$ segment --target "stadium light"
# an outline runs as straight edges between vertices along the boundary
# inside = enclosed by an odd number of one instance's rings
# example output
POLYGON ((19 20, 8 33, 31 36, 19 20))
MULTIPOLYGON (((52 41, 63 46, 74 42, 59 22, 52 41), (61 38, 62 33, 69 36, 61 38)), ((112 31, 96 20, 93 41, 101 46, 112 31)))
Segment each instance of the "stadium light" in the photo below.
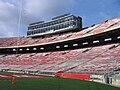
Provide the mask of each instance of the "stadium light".
POLYGON ((89 42, 85 42, 81 44, 86 45, 89 44, 87 43, 89 42))
POLYGON ((56 48, 60 48, 60 46, 56 46, 56 48))
POLYGON ((64 45, 64 47, 68 47, 68 45, 64 45))
POLYGON ((41 47, 40 49, 43 50, 45 48, 41 47))
POLYGON ((13 51, 16 51, 16 49, 13 49, 13 51))
POLYGON ((111 38, 106 38, 108 39, 104 39, 104 41, 109 41, 113 39, 111 38))
POLYGON ((95 40, 97 41, 93 41, 93 43, 99 43, 99 40, 95 40))
POLYGON ((118 36, 117 39, 120 39, 120 36, 118 36))
POLYGON ((33 50, 37 50, 37 48, 33 48, 33 50))
POLYGON ((27 48, 26 50, 29 51, 31 49, 27 48))
POLYGON ((73 46, 78 46, 78 44, 73 44, 73 46))
POLYGON ((19 49, 19 51, 23 51, 23 49, 19 49))

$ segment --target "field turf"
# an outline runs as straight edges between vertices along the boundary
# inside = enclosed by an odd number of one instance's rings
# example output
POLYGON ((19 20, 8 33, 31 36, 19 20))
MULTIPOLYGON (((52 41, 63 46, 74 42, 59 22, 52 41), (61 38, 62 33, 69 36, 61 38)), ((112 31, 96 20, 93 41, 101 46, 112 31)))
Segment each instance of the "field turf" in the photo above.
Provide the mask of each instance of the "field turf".
POLYGON ((17 77, 16 82, 13 86, 11 83, 12 78, 11 80, 11 78, 0 78, 0 90, 120 90, 120 88, 114 87, 107 85, 97 83, 88 81, 84 81, 75 79, 71 79, 61 78, 53 77, 55 78, 18 78, 17 77))

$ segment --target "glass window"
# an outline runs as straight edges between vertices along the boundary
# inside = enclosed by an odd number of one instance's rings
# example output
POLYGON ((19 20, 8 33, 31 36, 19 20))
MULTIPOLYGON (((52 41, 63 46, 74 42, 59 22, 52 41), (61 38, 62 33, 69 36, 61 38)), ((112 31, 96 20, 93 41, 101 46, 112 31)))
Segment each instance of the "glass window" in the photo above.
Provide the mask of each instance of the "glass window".
POLYGON ((54 30, 56 30, 56 26, 54 26, 54 30))
POLYGON ((28 33, 27 31, 27 35, 30 35, 29 31, 28 33))
POLYGON ((45 23, 45 27, 47 27, 47 23, 45 23))
POLYGON ((50 22, 50 27, 52 24, 52 22, 50 22))
POLYGON ((61 19, 61 22, 64 22, 64 19, 61 19))
POLYGON ((60 20, 58 20, 57 23, 58 25, 60 22, 60 20))
POLYGON ((41 34, 43 30, 44 29, 41 29, 41 34))
POLYGON ((62 23, 60 26, 60 30, 62 27, 62 23))
POLYGON ((46 23, 46 26, 48 26, 48 23, 46 23))
POLYGON ((37 32, 38 31, 34 31, 35 35, 37 32))
POLYGON ((52 25, 54 25, 54 22, 52 22, 52 25))
POLYGON ((74 20, 73 25, 77 26, 76 25, 76 22, 74 20))
POLYGON ((45 24, 43 24, 43 27, 45 27, 45 24))
POLYGON ((61 24, 61 28, 64 28, 64 24, 61 24))
POLYGON ((37 33, 40 33, 40 30, 38 30, 37 33))
POLYGON ((50 23, 48 23, 48 26, 50 26, 50 23))
POLYGON ((31 29, 34 29, 34 27, 31 27, 31 29))
POLYGON ((45 33, 47 30, 47 28, 45 28, 45 33))
POLYGON ((31 34, 33 34, 33 31, 31 31, 31 34))
POLYGON ((43 26, 43 24, 41 24, 41 29, 43 26))
POLYGON ((32 34, 34 34, 34 31, 32 31, 32 34))
POLYGON ((72 22, 71 23, 70 21, 69 26, 72 26, 72 22))
POLYGON ((37 33, 40 33, 40 30, 37 30, 37 33))
POLYGON ((66 27, 70 26, 69 25, 69 23, 66 23, 66 27))
POLYGON ((54 24, 57 24, 57 21, 55 21, 54 24))
POLYGON ((56 30, 56 26, 54 26, 54 30, 56 30))
POLYGON ((58 28, 60 27, 56 26, 56 30, 60 29, 58 28))
POLYGON ((60 29, 60 25, 58 25, 58 29, 60 29))
POLYGON ((38 32, 38 30, 36 30, 36 35, 38 32))
POLYGON ((45 28, 44 27, 43 32, 45 32, 45 28))
POLYGON ((60 23, 62 23, 62 20, 60 20, 60 23))
POLYGON ((48 31, 50 31, 50 27, 49 26, 48 31))
POLYGON ((50 27, 50 30, 52 30, 52 27, 50 27))
POLYGON ((51 25, 53 25, 53 22, 51 22, 51 25))
POLYGON ((29 34, 31 35, 32 33, 30 30, 29 34))
POLYGON ((38 25, 35 27, 38 28, 38 25))

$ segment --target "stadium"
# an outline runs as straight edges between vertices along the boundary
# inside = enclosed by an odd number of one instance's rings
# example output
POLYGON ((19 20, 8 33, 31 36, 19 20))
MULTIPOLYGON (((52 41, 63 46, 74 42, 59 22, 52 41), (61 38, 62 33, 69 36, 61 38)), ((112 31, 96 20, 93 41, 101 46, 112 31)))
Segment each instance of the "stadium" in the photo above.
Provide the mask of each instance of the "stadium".
POLYGON ((52 18, 52 20, 46 22, 42 21, 34 23, 29 24, 27 34, 27 36, 21 37, 16 37, 0 38, 0 89, 3 90, 41 90, 39 89, 46 90, 84 90, 97 90, 95 89, 104 90, 119 90, 120 84, 120 17, 114 18, 88 27, 82 28, 82 18, 69 13, 63 15, 52 18), (12 84, 10 83, 12 79, 12 84))

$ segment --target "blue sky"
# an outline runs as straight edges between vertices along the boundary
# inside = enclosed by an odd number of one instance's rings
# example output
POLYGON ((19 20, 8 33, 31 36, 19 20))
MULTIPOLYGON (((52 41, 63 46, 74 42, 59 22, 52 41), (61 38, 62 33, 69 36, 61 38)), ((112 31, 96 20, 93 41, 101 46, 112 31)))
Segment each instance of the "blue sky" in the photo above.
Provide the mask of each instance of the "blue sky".
POLYGON ((83 27, 90 26, 94 24, 102 22, 108 19, 114 18, 120 16, 120 0, 0 0, 0 38, 5 37, 24 36, 26 36, 27 28, 29 24, 29 23, 36 22, 43 20, 45 21, 49 20, 55 16, 58 16, 67 13, 71 13, 75 15, 80 16, 83 18, 83 27), (22 13, 21 20, 20 29, 18 30, 19 13, 21 5, 22 2, 22 13))

